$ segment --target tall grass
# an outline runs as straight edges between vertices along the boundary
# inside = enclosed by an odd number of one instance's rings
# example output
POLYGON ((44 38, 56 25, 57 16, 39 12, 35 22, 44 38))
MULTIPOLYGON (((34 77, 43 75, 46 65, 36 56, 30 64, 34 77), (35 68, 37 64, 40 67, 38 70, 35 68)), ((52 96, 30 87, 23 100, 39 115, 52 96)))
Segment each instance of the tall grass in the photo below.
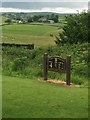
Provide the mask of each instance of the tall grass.
MULTIPOLYGON (((87 66, 88 60, 88 50, 87 52, 88 47, 87 44, 81 44, 83 45, 78 44, 78 45, 69 46, 69 45, 60 46, 58 47, 54 46, 42 47, 36 48, 33 50, 31 50, 23 48, 18 48, 18 49, 15 47, 9 48, 11 47, 3 47, 3 74, 13 76, 22 76, 30 78, 33 77, 43 77, 43 57, 44 53, 48 53, 48 55, 53 56, 60 56, 64 58, 68 55, 71 55, 71 69, 72 77, 71 81, 77 84, 82 84, 87 81, 88 77, 88 64, 87 66)), ((62 75, 52 72, 49 72, 49 77, 55 79, 61 79, 65 80, 65 75, 62 74, 62 75)))

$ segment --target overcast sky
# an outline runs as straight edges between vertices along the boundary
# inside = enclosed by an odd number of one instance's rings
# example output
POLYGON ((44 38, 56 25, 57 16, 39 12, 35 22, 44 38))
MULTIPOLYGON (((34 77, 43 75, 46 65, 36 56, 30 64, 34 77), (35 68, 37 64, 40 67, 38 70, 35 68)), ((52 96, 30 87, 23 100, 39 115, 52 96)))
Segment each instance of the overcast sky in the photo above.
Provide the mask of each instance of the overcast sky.
POLYGON ((83 2, 88 2, 90 0, 0 0, 0 1, 5 2, 65 2, 63 1, 68 2, 80 2, 78 1, 83 2))
POLYGON ((76 13, 78 9, 81 13, 81 11, 86 9, 87 11, 88 7, 88 0, 1 0, 3 1, 2 3, 2 7, 0 7, 0 12, 49 12, 64 13, 76 13))

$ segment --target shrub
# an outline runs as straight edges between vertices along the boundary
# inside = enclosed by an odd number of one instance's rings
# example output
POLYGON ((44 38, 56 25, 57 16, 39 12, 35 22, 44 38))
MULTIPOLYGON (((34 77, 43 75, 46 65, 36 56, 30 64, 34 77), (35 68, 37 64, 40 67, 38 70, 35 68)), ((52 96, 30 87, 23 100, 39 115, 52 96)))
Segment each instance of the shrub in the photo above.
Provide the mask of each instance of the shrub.
MULTIPOLYGON (((72 79, 72 83, 73 82, 77 83, 82 84, 83 79, 82 79, 83 77, 88 78, 88 70, 87 66, 88 58, 88 48, 87 44, 79 44, 75 45, 75 44, 73 45, 71 47, 71 45, 55 46, 42 47, 36 48, 32 50, 29 50, 25 48, 18 48, 18 49, 15 47, 9 48, 11 47, 3 47, 3 57, 2 55, 3 61, 2 65, 3 67, 3 74, 7 75, 20 76, 20 77, 22 76, 30 78, 35 77, 43 77, 43 57, 44 53, 48 53, 49 56, 60 56, 64 58, 66 58, 67 55, 71 55, 71 71, 73 75, 72 79), (79 76, 79 77, 73 77, 75 76, 79 76), (80 76, 80 79, 79 78, 80 76)), ((55 79, 65 80, 65 76, 64 74, 62 75, 57 73, 51 72, 49 72, 49 77, 55 79)))
POLYGON ((88 13, 82 12, 81 14, 71 15, 66 17, 67 24, 63 27, 63 32, 61 33, 59 33, 59 37, 56 36, 56 41, 54 42, 58 45, 62 45, 67 43, 68 44, 75 44, 73 43, 77 44, 79 41, 80 43, 87 42, 88 40, 88 36, 90 33, 87 32, 90 32, 88 25, 88 20, 90 17, 90 13, 88 13))
POLYGON ((9 24, 13 21, 11 19, 7 19, 5 22, 9 24))
POLYGON ((17 58, 13 61, 12 66, 12 71, 19 71, 25 69, 25 68, 28 64, 27 57, 23 57, 21 58, 17 58))

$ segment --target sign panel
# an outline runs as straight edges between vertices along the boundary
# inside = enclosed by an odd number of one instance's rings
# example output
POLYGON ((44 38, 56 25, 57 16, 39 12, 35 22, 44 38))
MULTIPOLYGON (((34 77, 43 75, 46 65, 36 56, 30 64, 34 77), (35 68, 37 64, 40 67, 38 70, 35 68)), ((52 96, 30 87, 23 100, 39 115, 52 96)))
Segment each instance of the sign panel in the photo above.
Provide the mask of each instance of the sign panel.
POLYGON ((66 72, 66 60, 59 57, 52 57, 48 58, 48 70, 57 72, 64 73, 66 72))
POLYGON ((52 57, 47 55, 49 54, 45 53, 44 56, 44 80, 47 80, 48 78, 48 71, 52 71, 60 73, 66 73, 66 84, 69 85, 70 85, 70 68, 71 60, 71 56, 67 56, 67 58, 66 59, 59 57, 52 57))

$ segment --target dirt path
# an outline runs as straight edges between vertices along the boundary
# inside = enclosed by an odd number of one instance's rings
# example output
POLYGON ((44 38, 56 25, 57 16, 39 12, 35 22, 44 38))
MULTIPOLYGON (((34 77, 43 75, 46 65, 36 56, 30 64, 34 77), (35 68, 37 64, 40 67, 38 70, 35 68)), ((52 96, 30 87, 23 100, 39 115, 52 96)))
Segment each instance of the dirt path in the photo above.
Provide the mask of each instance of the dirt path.
POLYGON ((70 86, 66 85, 66 82, 61 80, 53 79, 44 80, 41 78, 37 80, 39 80, 39 81, 47 83, 48 82, 49 83, 53 83, 59 85, 70 87, 79 87, 81 86, 73 83, 70 83, 70 86))

